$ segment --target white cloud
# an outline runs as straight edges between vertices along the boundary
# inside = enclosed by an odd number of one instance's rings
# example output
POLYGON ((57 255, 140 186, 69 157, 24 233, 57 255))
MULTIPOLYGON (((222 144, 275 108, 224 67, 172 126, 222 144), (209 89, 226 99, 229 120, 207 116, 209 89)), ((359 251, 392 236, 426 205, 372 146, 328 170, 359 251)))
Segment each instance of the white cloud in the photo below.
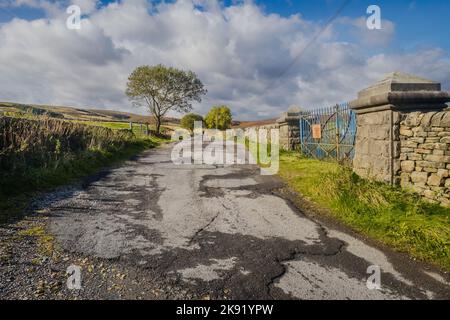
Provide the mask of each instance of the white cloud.
MULTIPOLYGON (((224 8, 214 0, 180 0, 175 3, 163 3, 155 7, 144 0, 126 0, 101 7, 93 0, 77 1, 88 17, 82 20, 82 30, 68 30, 65 26, 65 9, 61 4, 45 19, 30 21, 16 19, 0 26, 0 100, 109 108, 134 111, 124 94, 126 80, 130 72, 138 65, 160 63, 192 70, 198 74, 210 92, 201 104, 195 106, 197 112, 205 113, 211 105, 224 103, 231 106, 238 118, 263 118, 276 116, 290 105, 315 106, 340 102, 354 98, 358 90, 376 80, 385 73, 399 69, 449 83, 450 65, 448 53, 439 49, 403 54, 366 54, 370 44, 361 39, 345 42, 335 28, 344 25, 350 26, 347 32, 361 36, 363 32, 359 20, 343 19, 330 28, 304 51, 309 42, 320 29, 320 25, 312 21, 306 21, 299 14, 288 17, 264 13, 259 7, 248 1, 224 8), (295 64, 290 63, 299 56, 295 64)), ((393 36, 395 29, 394 24, 375 40, 379 46, 385 45, 393 36)), ((43 6, 46 1, 32 0, 19 0, 43 6)))
POLYGON ((363 17, 352 19, 347 17, 343 17, 338 19, 337 24, 342 24, 346 28, 346 32, 356 40, 357 42, 370 47, 380 46, 383 47, 387 46, 393 40, 395 33, 395 25, 392 21, 383 18, 381 24, 381 29, 374 29, 372 30, 367 27, 366 21, 367 17, 363 17))

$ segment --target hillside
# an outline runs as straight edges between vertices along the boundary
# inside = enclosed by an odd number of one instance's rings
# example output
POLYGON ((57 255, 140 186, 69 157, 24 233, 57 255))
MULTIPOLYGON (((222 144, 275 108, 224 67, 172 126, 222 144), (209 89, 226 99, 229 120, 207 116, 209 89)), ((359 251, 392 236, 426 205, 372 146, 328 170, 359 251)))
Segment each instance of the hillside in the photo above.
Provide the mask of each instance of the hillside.
MULTIPOLYGON (((47 116, 52 118, 90 122, 105 122, 109 123, 114 122, 119 122, 123 123, 128 122, 153 124, 155 120, 150 116, 146 116, 120 111, 96 109, 87 109, 63 106, 54 106, 30 104, 25 104, 6 102, 0 102, 0 115, 6 115, 10 114, 19 115, 47 116)), ((277 119, 267 119, 269 120, 251 121, 233 121, 232 126, 234 128, 241 128, 265 125, 274 123, 277 119)), ((172 117, 167 117, 163 120, 166 127, 177 127, 180 123, 180 119, 172 117)))
MULTIPOLYGON (((24 104, 4 102, 0 102, 0 115, 9 113, 40 116, 44 115, 53 118, 82 121, 109 122, 124 122, 147 123, 151 124, 153 121, 152 117, 139 115, 120 111, 93 109, 86 109, 62 106, 52 106, 28 104, 24 104)), ((179 123, 179 119, 175 118, 168 118, 170 117, 164 119, 164 123, 177 125, 179 123)))
POLYGON ((233 123, 233 127, 236 128, 243 128, 259 126, 267 125, 275 123, 277 119, 266 119, 268 120, 250 121, 234 121, 233 123))

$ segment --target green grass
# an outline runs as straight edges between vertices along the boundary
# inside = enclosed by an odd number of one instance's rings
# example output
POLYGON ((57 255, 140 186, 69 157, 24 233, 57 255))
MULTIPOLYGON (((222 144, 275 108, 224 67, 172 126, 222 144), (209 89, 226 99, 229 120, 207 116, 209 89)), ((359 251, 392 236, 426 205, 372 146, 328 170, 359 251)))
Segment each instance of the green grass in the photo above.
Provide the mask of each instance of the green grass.
POLYGON ((399 251, 406 252, 418 259, 432 263, 448 271, 450 270, 450 208, 446 208, 423 201, 419 196, 396 187, 361 179, 348 168, 342 167, 335 163, 302 158, 292 153, 282 153, 280 157, 280 176, 295 190, 327 210, 331 216, 363 234, 367 235, 384 243, 399 251))
MULTIPOLYGON (((115 130, 129 130, 130 128, 130 123, 128 122, 114 122, 94 121, 90 121, 78 120, 74 122, 76 122, 82 124, 94 126, 98 126, 107 128, 115 130)), ((134 134, 138 136, 143 135, 145 135, 146 127, 147 126, 143 125, 141 130, 141 125, 137 123, 133 123, 132 130, 134 134)), ((155 131, 157 126, 153 125, 149 125, 149 129, 155 131)), ((161 132, 165 132, 168 128, 164 126, 161 127, 161 132)))
POLYGON ((66 159, 46 168, 31 168, 24 174, 20 176, 11 178, 9 181, 2 181, 2 185, 9 187, 1 188, 0 197, 0 223, 4 223, 13 217, 19 216, 30 202, 33 197, 42 192, 50 191, 56 187, 74 182, 82 178, 93 174, 104 168, 111 166, 129 158, 147 149, 154 147, 167 140, 156 137, 139 137, 122 149, 112 152, 101 150, 89 150, 66 159))
MULTIPOLYGON (((87 125, 107 128, 115 130, 130 130, 130 121, 122 121, 124 122, 116 121, 103 121, 81 120, 75 120, 65 119, 65 120, 81 124, 87 125)), ((40 120, 44 116, 27 113, 11 112, 4 112, 4 115, 10 117, 34 120, 40 120)), ((146 128, 145 124, 142 125, 142 129, 140 123, 132 122, 132 132, 136 135, 145 135, 146 128)), ((163 133, 169 130, 175 126, 166 125, 161 127, 161 132, 163 133)), ((154 125, 149 125, 149 129, 155 131, 157 127, 154 125)))
MULTIPOLYGON (((77 121, 79 120, 75 121, 75 122, 83 124, 95 126, 99 126, 116 130, 127 129, 131 128, 130 127, 129 122, 111 122, 83 121, 77 121)), ((140 130, 140 125, 133 123, 133 132, 139 132, 140 130)), ((143 128, 145 131, 145 126, 143 128)))

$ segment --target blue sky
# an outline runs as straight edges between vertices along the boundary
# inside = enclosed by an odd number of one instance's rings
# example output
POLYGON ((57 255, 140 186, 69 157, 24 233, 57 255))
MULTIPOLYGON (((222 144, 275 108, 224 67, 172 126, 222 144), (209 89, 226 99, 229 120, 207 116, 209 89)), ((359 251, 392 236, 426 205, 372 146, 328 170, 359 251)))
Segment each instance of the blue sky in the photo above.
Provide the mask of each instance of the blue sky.
MULTIPOLYGON (((392 45, 398 49, 408 49, 414 46, 439 46, 448 50, 450 49, 450 1, 446 0, 389 0, 379 1, 352 0, 344 9, 341 14, 347 16, 355 18, 364 15, 366 10, 369 5, 374 4, 380 6, 383 18, 393 21, 396 25, 396 42, 392 45)), ((285 15, 300 13, 308 20, 317 20, 324 21, 334 14, 339 7, 347 2, 344 0, 275 0, 267 1, 261 0, 256 2, 264 6, 268 12, 274 12, 285 15)))
POLYGON ((114 109, 142 113, 146 110, 134 110, 124 94, 127 77, 137 65, 159 63, 195 71, 208 88, 208 94, 201 104, 195 105, 194 112, 205 113, 212 105, 229 104, 241 120, 274 117, 294 104, 309 108, 329 105, 354 99, 357 92, 390 72, 402 71, 441 82, 444 89, 450 90, 450 1, 446 0, 367 0, 257 0, 251 1, 225 0, 217 4, 216 0, 176 0, 150 3, 143 0, 104 1, 96 4, 96 0, 0 0, 0 101, 10 101, 114 109), (64 24, 67 17, 65 10, 72 1, 80 5, 83 12, 82 30, 77 31, 68 30, 64 24), (367 6, 375 4, 381 7, 382 30, 368 30, 365 24, 367 6), (338 16, 319 38, 314 37, 342 5, 346 4, 338 16), (289 72, 282 72, 287 66, 289 72))
MULTIPOLYGON (((382 11, 382 19, 387 19, 395 23, 396 27, 395 41, 392 42, 391 50, 409 50, 418 47, 440 47, 446 50, 450 50, 450 1, 444 0, 348 0, 254 0, 257 4, 263 8, 266 13, 275 13, 285 16, 300 14, 305 19, 325 23, 340 7, 345 6, 340 15, 355 18, 364 16, 368 6, 372 4, 379 5, 382 11)), ((23 6, 14 8, 0 8, 0 22, 5 22, 15 17, 26 19, 33 19, 45 17, 45 10, 23 6)), ((237 0, 226 0, 221 2, 226 6, 232 5, 237 0)), ((99 5, 103 6, 115 1, 109 0, 102 0, 99 5)))

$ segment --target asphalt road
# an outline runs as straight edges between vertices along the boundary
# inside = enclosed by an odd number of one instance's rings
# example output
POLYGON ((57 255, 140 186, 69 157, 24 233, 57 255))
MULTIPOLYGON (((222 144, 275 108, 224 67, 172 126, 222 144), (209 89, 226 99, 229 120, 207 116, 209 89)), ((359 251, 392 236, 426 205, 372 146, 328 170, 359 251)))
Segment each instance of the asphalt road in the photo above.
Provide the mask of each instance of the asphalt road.
MULTIPOLYGON (((104 173, 81 187, 49 197, 43 204, 49 212, 47 227, 58 243, 65 251, 121 264, 148 278, 165 280, 178 294, 167 293, 165 298, 186 298, 178 292, 190 292, 189 298, 199 298, 207 294, 210 299, 429 299, 450 298, 448 276, 407 257, 361 239, 338 226, 300 209, 290 201, 292 195, 277 176, 262 176, 258 167, 250 165, 174 165, 170 158, 171 144, 149 151, 120 167, 104 173), (368 267, 372 265, 380 266, 381 274, 381 289, 367 288, 368 267)), ((143 283, 138 290, 145 291, 147 284, 143 283)))

